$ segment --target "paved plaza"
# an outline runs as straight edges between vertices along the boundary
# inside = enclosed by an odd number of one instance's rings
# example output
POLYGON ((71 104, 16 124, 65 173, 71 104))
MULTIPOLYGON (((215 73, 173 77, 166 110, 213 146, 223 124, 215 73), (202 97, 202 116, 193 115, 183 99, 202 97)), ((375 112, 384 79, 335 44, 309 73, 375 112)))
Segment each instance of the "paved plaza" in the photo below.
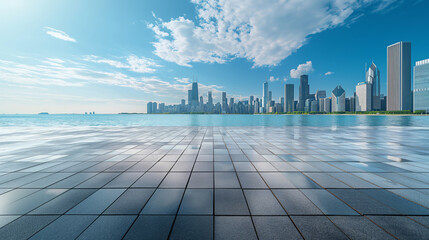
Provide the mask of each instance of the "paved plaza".
POLYGON ((429 239, 429 128, 407 127, 154 127, 113 127, 15 128, 0 128, 0 239, 212 239, 429 239))

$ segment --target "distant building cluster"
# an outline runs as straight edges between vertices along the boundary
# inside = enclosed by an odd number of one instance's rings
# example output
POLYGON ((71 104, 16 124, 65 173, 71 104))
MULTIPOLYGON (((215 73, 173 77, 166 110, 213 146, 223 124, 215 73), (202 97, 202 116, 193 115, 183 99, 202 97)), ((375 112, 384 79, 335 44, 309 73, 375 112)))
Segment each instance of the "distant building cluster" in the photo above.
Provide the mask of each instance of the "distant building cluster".
POLYGON ((294 91, 294 84, 284 84, 284 96, 279 98, 278 103, 274 100, 267 81, 262 84, 262 99, 251 95, 248 100, 236 101, 232 97, 228 100, 226 92, 222 92, 221 101, 214 104, 211 90, 207 94, 207 99, 205 103, 203 96, 199 96, 197 82, 192 82, 192 89, 188 90, 188 100, 182 99, 180 104, 167 106, 163 103, 149 102, 147 106, 147 113, 195 113, 240 114, 269 113, 306 112, 354 112, 377 111, 400 111, 407 110, 414 111, 421 110, 429 112, 429 59, 416 62, 414 69, 414 90, 412 90, 411 69, 411 42, 399 42, 387 47, 387 97, 380 93, 380 71, 374 63, 367 68, 364 81, 357 84, 356 89, 352 96, 347 97, 344 89, 339 85, 328 94, 325 90, 318 90, 314 93, 310 93, 309 76, 301 74, 298 93, 298 100, 295 100, 294 91))

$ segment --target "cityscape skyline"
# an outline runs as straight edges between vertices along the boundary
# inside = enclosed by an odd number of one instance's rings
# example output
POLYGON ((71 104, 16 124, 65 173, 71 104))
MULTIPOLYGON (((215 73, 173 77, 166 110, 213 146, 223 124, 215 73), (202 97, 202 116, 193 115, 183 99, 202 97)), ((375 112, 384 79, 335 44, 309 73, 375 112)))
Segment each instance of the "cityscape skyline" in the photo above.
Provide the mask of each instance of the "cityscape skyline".
POLYGON ((346 97, 346 92, 339 84, 333 89, 330 97, 326 95, 326 90, 317 89, 315 93, 310 93, 309 75, 305 74, 300 75, 299 94, 296 102, 294 95, 294 84, 284 84, 284 95, 276 102, 270 90, 268 80, 263 83, 261 98, 252 95, 244 99, 234 102, 234 97, 230 97, 229 105, 226 91, 222 93, 221 102, 213 103, 212 91, 207 92, 208 100, 205 104, 203 96, 198 94, 198 82, 193 80, 192 89, 188 90, 188 102, 182 99, 180 105, 165 105, 165 103, 159 103, 159 109, 156 102, 148 102, 147 107, 147 113, 215 113, 219 114, 234 113, 243 114, 266 113, 303 112, 355 112, 378 111, 402 111, 407 110, 412 111, 421 110, 429 112, 429 66, 429 59, 416 62, 414 69, 417 74, 417 88, 412 89, 411 70, 411 42, 398 42, 387 47, 387 84, 388 96, 380 93, 380 71, 373 61, 365 73, 365 81, 357 83, 356 90, 350 97, 346 97), (417 99, 412 93, 417 91, 417 99))
POLYGON ((412 63, 428 58, 429 47, 425 40, 429 37, 426 31, 419 31, 428 20, 424 10, 429 6, 427 1, 412 2, 375 0, 367 1, 318 1, 310 0, 298 6, 296 2, 270 0, 256 7, 251 2, 229 1, 232 7, 238 4, 243 11, 238 12, 221 1, 217 6, 206 5, 204 1, 179 0, 175 1, 130 1, 128 5, 108 0, 100 4, 79 0, 72 2, 64 1, 38 0, 30 2, 19 0, 6 0, 0 2, 0 30, 4 33, 0 41, 0 88, 4 91, 0 98, 0 113, 70 113, 95 112, 99 113, 146 112, 146 104, 150 101, 164 102, 171 105, 180 101, 192 84, 192 76, 198 77, 200 93, 211 91, 215 102, 221 101, 221 94, 224 90, 236 100, 253 95, 261 95, 260 85, 268 78, 273 97, 277 100, 284 95, 284 83, 295 84, 294 96, 298 96, 299 76, 306 70, 311 78, 311 92, 321 89, 334 89, 339 83, 347 94, 355 91, 356 82, 363 82, 365 64, 376 63, 381 72, 380 92, 386 94, 387 66, 385 47, 401 40, 413 43, 412 63), (205 24, 204 11, 205 5, 209 13, 219 12, 205 24), (239 30, 236 36, 230 36, 234 31, 220 28, 218 22, 239 30), (179 44, 178 38, 183 39, 183 44, 179 44))

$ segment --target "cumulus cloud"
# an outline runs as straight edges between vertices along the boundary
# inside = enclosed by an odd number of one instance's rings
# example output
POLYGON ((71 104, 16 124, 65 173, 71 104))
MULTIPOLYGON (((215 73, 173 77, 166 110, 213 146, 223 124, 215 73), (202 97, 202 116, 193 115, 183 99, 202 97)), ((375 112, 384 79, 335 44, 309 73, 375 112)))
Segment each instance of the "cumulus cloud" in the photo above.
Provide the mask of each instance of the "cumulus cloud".
POLYGON ((329 71, 324 74, 326 76, 334 74, 334 72, 331 72, 329 71))
POLYGON ((130 71, 141 73, 153 73, 156 71, 155 67, 161 67, 155 61, 149 58, 141 57, 140 58, 134 55, 129 55, 131 56, 126 57, 126 61, 125 63, 120 61, 109 59, 104 58, 97 56, 91 55, 86 57, 83 59, 90 62, 99 63, 104 63, 113 66, 113 67, 126 69, 130 71))
POLYGON ((308 0, 304 1, 294 0, 287 1, 271 0, 260 1, 248 0, 190 0, 196 5, 197 15, 195 22, 182 16, 168 21, 155 17, 156 23, 147 26, 154 31, 157 40, 152 44, 155 48, 154 54, 167 61, 174 62, 182 66, 190 67, 192 62, 223 63, 235 58, 245 58, 253 62, 254 66, 274 66, 304 45, 307 39, 312 35, 344 24, 347 20, 356 18, 361 13, 357 13, 360 9, 370 7, 378 11, 392 5, 393 0, 308 0))
POLYGON ((291 69, 290 72, 290 77, 293 78, 299 78, 301 75, 310 73, 311 72, 314 70, 312 65, 312 61, 307 61, 307 62, 303 64, 299 64, 297 68, 295 69, 291 69))
POLYGON ((68 35, 68 34, 63 31, 49 27, 45 27, 45 30, 46 34, 47 34, 58 39, 64 40, 65 41, 76 42, 76 40, 68 35))
POLYGON ((269 81, 272 82, 278 81, 279 80, 278 76, 277 78, 273 76, 270 76, 269 81))

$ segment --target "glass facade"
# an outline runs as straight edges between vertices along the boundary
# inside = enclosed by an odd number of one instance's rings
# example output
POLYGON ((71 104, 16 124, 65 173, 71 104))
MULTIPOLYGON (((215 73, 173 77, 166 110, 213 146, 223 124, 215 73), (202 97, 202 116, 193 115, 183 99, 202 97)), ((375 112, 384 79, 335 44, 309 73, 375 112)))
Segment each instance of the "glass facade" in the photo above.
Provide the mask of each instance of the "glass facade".
POLYGON ((414 111, 419 110, 424 110, 429 113, 429 63, 426 59, 422 61, 418 62, 414 68, 414 103, 414 108, 413 106, 414 111))

